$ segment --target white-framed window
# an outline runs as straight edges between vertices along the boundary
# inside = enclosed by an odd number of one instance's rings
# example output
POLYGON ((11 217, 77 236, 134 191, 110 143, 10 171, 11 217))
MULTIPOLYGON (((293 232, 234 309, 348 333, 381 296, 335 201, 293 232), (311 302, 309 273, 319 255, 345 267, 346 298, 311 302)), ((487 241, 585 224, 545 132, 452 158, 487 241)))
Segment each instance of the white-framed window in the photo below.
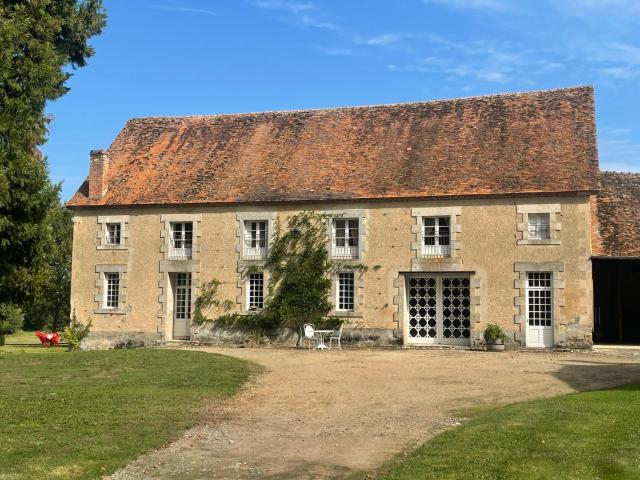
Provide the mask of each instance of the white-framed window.
POLYGON ((177 273, 176 277, 175 298, 175 318, 179 320, 191 320, 191 290, 192 278, 191 273, 177 273))
POLYGON ((553 314, 552 297, 553 292, 552 281, 552 272, 527 272, 527 278, 526 297, 527 305, 526 312, 528 325, 532 327, 551 327, 553 314))
POLYGON ((104 272, 104 309, 118 309, 120 300, 120 272, 104 272))
POLYGON ((268 222, 265 220, 246 220, 244 223, 244 251, 243 258, 250 260, 259 260, 267 258, 268 248, 268 222))
POLYGON ((550 213, 528 213, 528 240, 547 240, 551 238, 550 223, 550 213))
POLYGON ((170 249, 169 258, 176 260, 186 260, 192 258, 193 224, 192 222, 171 222, 170 225, 171 236, 170 241, 170 249))
POLYGON ((105 244, 111 246, 121 245, 121 223, 106 223, 105 232, 105 244))
POLYGON ((451 253, 450 220, 450 217, 423 217, 422 228, 422 255, 425 257, 449 257, 451 253))
POLYGON ((355 275, 353 271, 348 272, 339 272, 337 276, 337 311, 355 311, 355 275))
POLYGON ((264 309, 264 272, 255 272, 249 274, 247 282, 248 284, 247 292, 248 296, 248 310, 252 311, 264 309))
POLYGON ((356 259, 359 255, 359 219, 341 219, 333 219, 333 258, 342 259, 356 259))

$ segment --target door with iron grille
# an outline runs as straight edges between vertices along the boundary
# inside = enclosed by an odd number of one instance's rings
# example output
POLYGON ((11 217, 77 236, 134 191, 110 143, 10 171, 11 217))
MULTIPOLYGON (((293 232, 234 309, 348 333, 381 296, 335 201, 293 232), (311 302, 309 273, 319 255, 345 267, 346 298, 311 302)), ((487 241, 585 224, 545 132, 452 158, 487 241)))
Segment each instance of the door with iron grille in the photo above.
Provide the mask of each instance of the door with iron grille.
POLYGON ((419 274, 406 277, 407 333, 407 343, 415 344, 470 345, 471 312, 470 301, 470 276, 456 275, 419 274))

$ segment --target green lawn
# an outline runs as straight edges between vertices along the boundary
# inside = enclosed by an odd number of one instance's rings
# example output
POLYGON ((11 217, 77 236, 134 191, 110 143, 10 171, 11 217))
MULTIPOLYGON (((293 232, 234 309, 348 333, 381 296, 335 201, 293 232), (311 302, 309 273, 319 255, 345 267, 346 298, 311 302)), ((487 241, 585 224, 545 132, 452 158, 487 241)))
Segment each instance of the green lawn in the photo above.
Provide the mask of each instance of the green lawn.
POLYGON ((116 469, 141 454, 178 437, 184 430, 193 425, 203 403, 222 399, 234 394, 250 374, 250 365, 239 360, 202 352, 149 349, 67 353, 61 347, 56 351, 38 348, 5 347, 0 350, 0 479, 82 479, 97 478, 116 469))
POLYGON ((406 461, 394 467, 390 473, 382 477, 386 480, 431 479, 581 479, 640 479, 640 385, 622 388, 569 395, 548 399, 517 404, 493 410, 437 437, 421 447, 406 461))
POLYGON ((25 331, 20 329, 13 334, 6 336, 6 345, 19 344, 23 345, 26 344, 41 345, 41 343, 35 335, 35 331, 25 331))

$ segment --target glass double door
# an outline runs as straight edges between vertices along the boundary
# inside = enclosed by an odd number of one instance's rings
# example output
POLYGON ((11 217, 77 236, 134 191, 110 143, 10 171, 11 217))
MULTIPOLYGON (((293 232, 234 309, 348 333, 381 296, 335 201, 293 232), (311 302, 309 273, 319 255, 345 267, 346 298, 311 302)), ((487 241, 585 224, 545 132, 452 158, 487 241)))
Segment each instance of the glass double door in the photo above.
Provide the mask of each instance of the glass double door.
POLYGON ((413 344, 470 345, 471 310, 470 287, 470 279, 469 275, 431 274, 415 274, 406 277, 407 333, 407 342, 413 344))

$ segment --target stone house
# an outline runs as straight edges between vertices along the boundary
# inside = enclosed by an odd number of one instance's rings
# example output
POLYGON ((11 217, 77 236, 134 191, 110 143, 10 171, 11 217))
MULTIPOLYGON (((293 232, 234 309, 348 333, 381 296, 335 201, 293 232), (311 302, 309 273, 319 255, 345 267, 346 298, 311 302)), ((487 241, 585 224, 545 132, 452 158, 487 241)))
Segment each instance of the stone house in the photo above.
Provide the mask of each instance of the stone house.
POLYGON ((268 272, 241 273, 248 263, 260 265, 267 253, 275 224, 294 211, 313 210, 329 214, 330 255, 341 261, 381 266, 362 274, 346 270, 335 277, 332 295, 336 315, 347 317, 350 334, 377 339, 378 343, 473 345, 482 343, 482 332, 488 323, 500 323, 514 343, 526 347, 591 346, 593 325, 592 240, 592 198, 598 190, 599 177, 592 87, 401 104, 299 111, 184 117, 130 119, 108 150, 91 151, 89 177, 67 205, 75 212, 71 304, 79 319, 93 321, 93 335, 111 339, 136 338, 150 344, 176 339, 212 339, 212 332, 191 327, 192 306, 202 283, 214 278, 221 280, 221 297, 235 301, 236 311, 249 314, 264 305, 268 272))

